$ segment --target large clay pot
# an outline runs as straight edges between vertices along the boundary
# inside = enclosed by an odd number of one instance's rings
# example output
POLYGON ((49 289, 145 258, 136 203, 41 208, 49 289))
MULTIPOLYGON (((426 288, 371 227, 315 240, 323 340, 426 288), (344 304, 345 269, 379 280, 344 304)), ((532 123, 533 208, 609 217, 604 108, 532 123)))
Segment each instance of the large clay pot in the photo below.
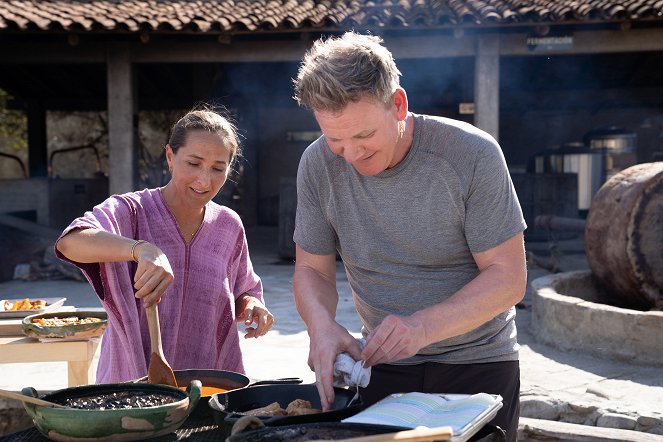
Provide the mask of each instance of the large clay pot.
POLYGON ((622 306, 642 310, 663 307, 663 162, 640 164, 626 169, 612 177, 602 186, 593 199, 587 219, 585 231, 585 247, 587 259, 592 272, 603 289, 609 295, 622 302, 622 306))
MULTIPOLYGON (((165 435, 175 431, 182 425, 196 405, 200 397, 201 381, 193 380, 185 392, 177 388, 163 385, 143 384, 103 384, 69 388, 51 393, 41 399, 53 402, 68 398, 78 398, 116 392, 137 391, 145 394, 158 393, 174 396, 178 401, 168 404, 141 408, 107 409, 52 408, 24 402, 24 406, 40 433, 52 440, 63 442, 80 442, 94 440, 112 442, 140 440, 165 435)), ((37 397, 37 392, 29 387, 22 390, 23 395, 37 397)))

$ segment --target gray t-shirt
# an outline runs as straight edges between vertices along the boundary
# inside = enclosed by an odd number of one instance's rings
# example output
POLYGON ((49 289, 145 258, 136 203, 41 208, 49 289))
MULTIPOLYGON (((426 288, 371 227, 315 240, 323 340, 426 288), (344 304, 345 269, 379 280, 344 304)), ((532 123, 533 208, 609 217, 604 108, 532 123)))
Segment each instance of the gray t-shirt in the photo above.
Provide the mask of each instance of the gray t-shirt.
MULTIPOLYGON (((471 254, 491 249, 527 228, 501 149, 492 137, 471 125, 451 119, 414 114, 414 138, 411 150, 399 164, 372 177, 361 176, 341 157, 333 154, 322 136, 308 147, 301 158, 297 179, 297 210, 294 240, 304 251, 319 255, 339 253, 343 261, 358 313, 362 320, 365 334, 377 326, 387 314, 407 315, 445 300, 478 275, 479 271, 471 254)), ((471 332, 429 345, 413 357, 398 362, 404 364, 432 361, 451 363, 495 362, 518 359, 518 345, 516 339, 515 308, 511 308, 471 332)))

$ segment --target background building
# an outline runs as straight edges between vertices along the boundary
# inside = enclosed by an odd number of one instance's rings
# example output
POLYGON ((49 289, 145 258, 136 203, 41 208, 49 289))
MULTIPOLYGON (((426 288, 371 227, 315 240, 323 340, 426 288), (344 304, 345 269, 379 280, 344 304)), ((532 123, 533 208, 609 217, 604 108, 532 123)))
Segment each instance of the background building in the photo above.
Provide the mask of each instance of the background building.
POLYGON ((244 136, 244 159, 236 185, 228 185, 216 199, 238 210, 247 226, 286 224, 294 207, 292 182, 301 153, 319 131, 309 112, 298 108, 292 97, 292 80, 300 59, 315 38, 352 29, 382 36, 402 71, 412 110, 466 120, 496 136, 502 146, 530 227, 528 237, 536 237, 532 218, 542 212, 574 217, 586 214, 593 193, 608 176, 629 165, 663 158, 663 9, 660 1, 479 0, 353 0, 79 1, 53 0, 0 2, 0 87, 11 96, 6 106, 26 112, 28 148, 23 152, 10 152, 0 144, 0 209, 58 229, 108 194, 126 192, 166 180, 161 154, 167 132, 177 115, 202 101, 225 105, 235 117, 244 136), (66 140, 57 136, 63 123, 78 126, 79 140, 66 140))

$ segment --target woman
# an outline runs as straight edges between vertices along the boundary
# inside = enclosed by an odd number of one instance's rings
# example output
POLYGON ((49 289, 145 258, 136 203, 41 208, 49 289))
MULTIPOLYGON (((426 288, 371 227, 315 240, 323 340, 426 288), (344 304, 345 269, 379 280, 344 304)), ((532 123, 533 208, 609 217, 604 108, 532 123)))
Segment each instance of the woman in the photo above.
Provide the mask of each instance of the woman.
POLYGON ((252 268, 242 221, 235 212, 211 201, 226 181, 232 165, 240 153, 235 127, 219 114, 204 109, 188 112, 173 127, 165 152, 172 179, 163 187, 112 196, 66 228, 54 246, 59 257, 76 265, 83 271, 107 311, 109 323, 102 342, 97 377, 99 383, 121 382, 139 378, 146 374, 151 352, 149 335, 144 308, 158 303, 164 354, 173 369, 221 369, 244 373, 244 369, 235 320, 247 324, 245 338, 263 336, 271 327, 275 320, 263 303, 261 281, 252 268))

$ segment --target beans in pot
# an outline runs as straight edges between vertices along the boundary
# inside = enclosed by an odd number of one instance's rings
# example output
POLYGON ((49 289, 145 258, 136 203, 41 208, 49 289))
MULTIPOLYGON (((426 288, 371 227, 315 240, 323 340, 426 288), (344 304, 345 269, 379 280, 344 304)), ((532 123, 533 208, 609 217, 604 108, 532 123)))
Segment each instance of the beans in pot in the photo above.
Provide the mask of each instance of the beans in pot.
POLYGON ((125 392, 117 392, 106 394, 93 395, 82 397, 59 399, 52 401, 72 408, 95 410, 141 408, 158 406, 173 403, 182 399, 182 398, 160 393, 147 393, 139 391, 129 391, 125 392))

